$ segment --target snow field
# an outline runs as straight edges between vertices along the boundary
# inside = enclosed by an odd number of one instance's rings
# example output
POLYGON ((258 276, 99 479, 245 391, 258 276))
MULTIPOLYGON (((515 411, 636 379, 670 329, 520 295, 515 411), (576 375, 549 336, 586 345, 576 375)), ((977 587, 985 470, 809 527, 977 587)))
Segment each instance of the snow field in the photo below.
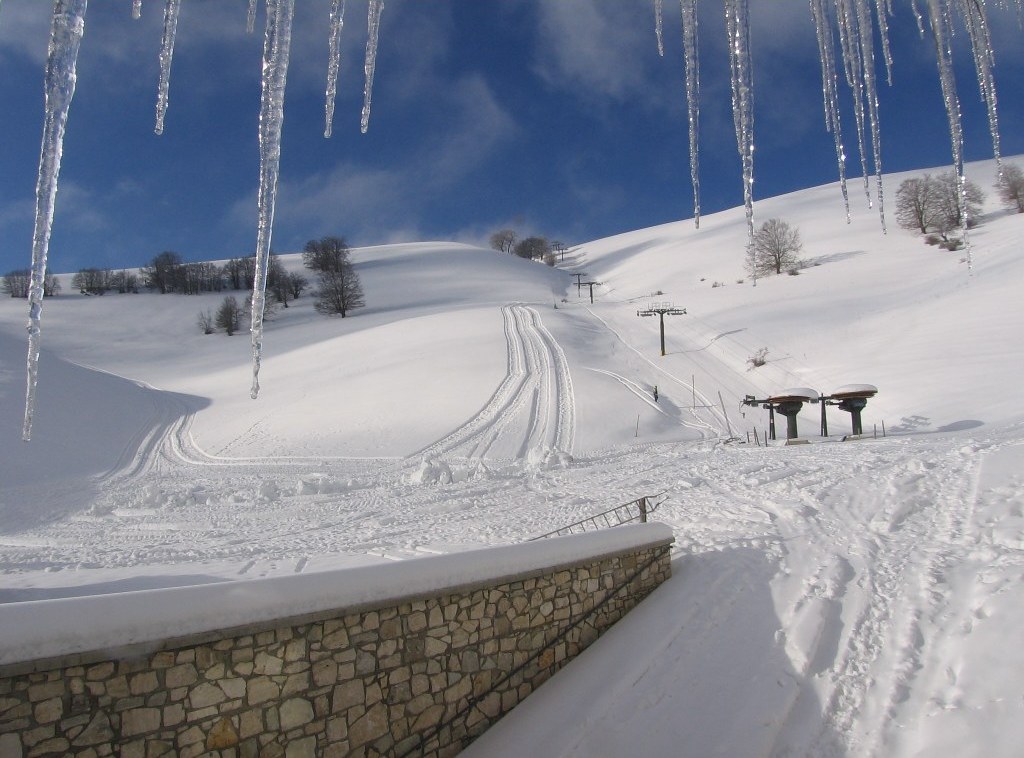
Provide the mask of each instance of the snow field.
MULTIPOLYGON (((633 233, 582 245, 568 258, 597 282, 595 305, 579 295, 568 273, 450 242, 354 250, 369 307, 345 320, 319 317, 306 296, 268 322, 260 400, 248 400, 249 340, 198 334, 194 316, 223 296, 63 296, 46 302, 38 429, 30 446, 20 442, 24 303, 0 301, 0 601, 11 602, 299 574, 522 540, 643 495, 669 490, 657 515, 677 536, 673 580, 479 743, 480 755, 571 755, 672 754, 681 743, 704 755, 1015 755, 1024 737, 1024 693, 1019 682, 1024 570, 1024 414, 1017 399, 1024 362, 1021 241, 1024 219, 989 206, 985 224, 974 231, 974 276, 968 277, 960 254, 937 250, 893 226, 882 236, 875 211, 857 210, 849 227, 835 185, 759 202, 759 219, 778 216, 801 228, 808 265, 800 274, 746 281, 741 266, 745 231, 742 209, 633 233), (818 406, 806 405, 798 421, 809 446, 764 448, 724 441, 766 427, 766 412, 739 406, 743 397, 802 385, 823 392, 865 381, 880 387, 863 414, 867 432, 884 421, 889 437, 841 443, 850 416, 829 409, 830 439, 817 438, 818 406), (666 318, 667 356, 659 356, 657 321, 635 316, 653 300, 687 308, 687 315, 666 318), (765 346, 767 365, 751 370, 747 358, 765 346)), ((991 164, 976 164, 968 174, 981 183, 991 164)))

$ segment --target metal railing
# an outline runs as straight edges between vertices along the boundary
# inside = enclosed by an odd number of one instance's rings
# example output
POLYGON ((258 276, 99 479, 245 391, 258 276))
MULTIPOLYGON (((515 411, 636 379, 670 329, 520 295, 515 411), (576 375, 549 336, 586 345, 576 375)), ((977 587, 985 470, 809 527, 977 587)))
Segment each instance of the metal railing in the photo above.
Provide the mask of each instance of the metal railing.
POLYGON ((633 501, 609 509, 547 533, 531 538, 528 542, 554 536, 565 536, 614 527, 629 523, 645 523, 650 515, 667 499, 666 490, 654 495, 641 497, 633 501))

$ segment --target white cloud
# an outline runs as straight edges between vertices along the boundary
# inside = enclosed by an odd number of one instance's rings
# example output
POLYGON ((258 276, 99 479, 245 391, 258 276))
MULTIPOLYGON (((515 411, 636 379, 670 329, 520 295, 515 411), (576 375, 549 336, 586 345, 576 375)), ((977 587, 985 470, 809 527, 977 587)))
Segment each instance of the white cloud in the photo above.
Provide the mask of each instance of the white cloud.
POLYGON ((651 58, 642 54, 642 45, 655 50, 653 11, 650 2, 603 2, 599 0, 560 0, 556 2, 537 2, 538 27, 537 60, 534 67, 537 74, 551 86, 572 91, 579 95, 605 97, 615 100, 627 100, 644 88, 647 80, 644 61, 651 58))

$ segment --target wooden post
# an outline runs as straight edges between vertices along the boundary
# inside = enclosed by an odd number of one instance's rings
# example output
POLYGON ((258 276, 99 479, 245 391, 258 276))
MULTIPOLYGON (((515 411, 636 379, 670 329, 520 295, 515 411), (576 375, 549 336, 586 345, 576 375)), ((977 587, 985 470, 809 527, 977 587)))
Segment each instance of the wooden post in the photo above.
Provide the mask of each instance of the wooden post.
POLYGON ((641 523, 647 523, 647 501, 646 497, 641 497, 638 501, 640 512, 640 517, 641 523))

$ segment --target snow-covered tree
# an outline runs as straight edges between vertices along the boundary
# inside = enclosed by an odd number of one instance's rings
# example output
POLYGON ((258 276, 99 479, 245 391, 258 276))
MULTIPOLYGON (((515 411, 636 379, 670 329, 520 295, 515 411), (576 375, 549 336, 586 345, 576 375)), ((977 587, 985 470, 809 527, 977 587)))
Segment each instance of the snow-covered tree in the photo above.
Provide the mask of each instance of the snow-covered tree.
POLYGON ((764 222, 754 235, 753 248, 753 266, 757 274, 779 274, 784 270, 800 265, 799 255, 802 249, 799 231, 781 219, 773 218, 764 222))
POLYGON ((1004 164, 1002 175, 997 184, 997 189, 1000 199, 1006 207, 1013 209, 1020 213, 1024 213, 1024 172, 1018 164, 1004 164))

